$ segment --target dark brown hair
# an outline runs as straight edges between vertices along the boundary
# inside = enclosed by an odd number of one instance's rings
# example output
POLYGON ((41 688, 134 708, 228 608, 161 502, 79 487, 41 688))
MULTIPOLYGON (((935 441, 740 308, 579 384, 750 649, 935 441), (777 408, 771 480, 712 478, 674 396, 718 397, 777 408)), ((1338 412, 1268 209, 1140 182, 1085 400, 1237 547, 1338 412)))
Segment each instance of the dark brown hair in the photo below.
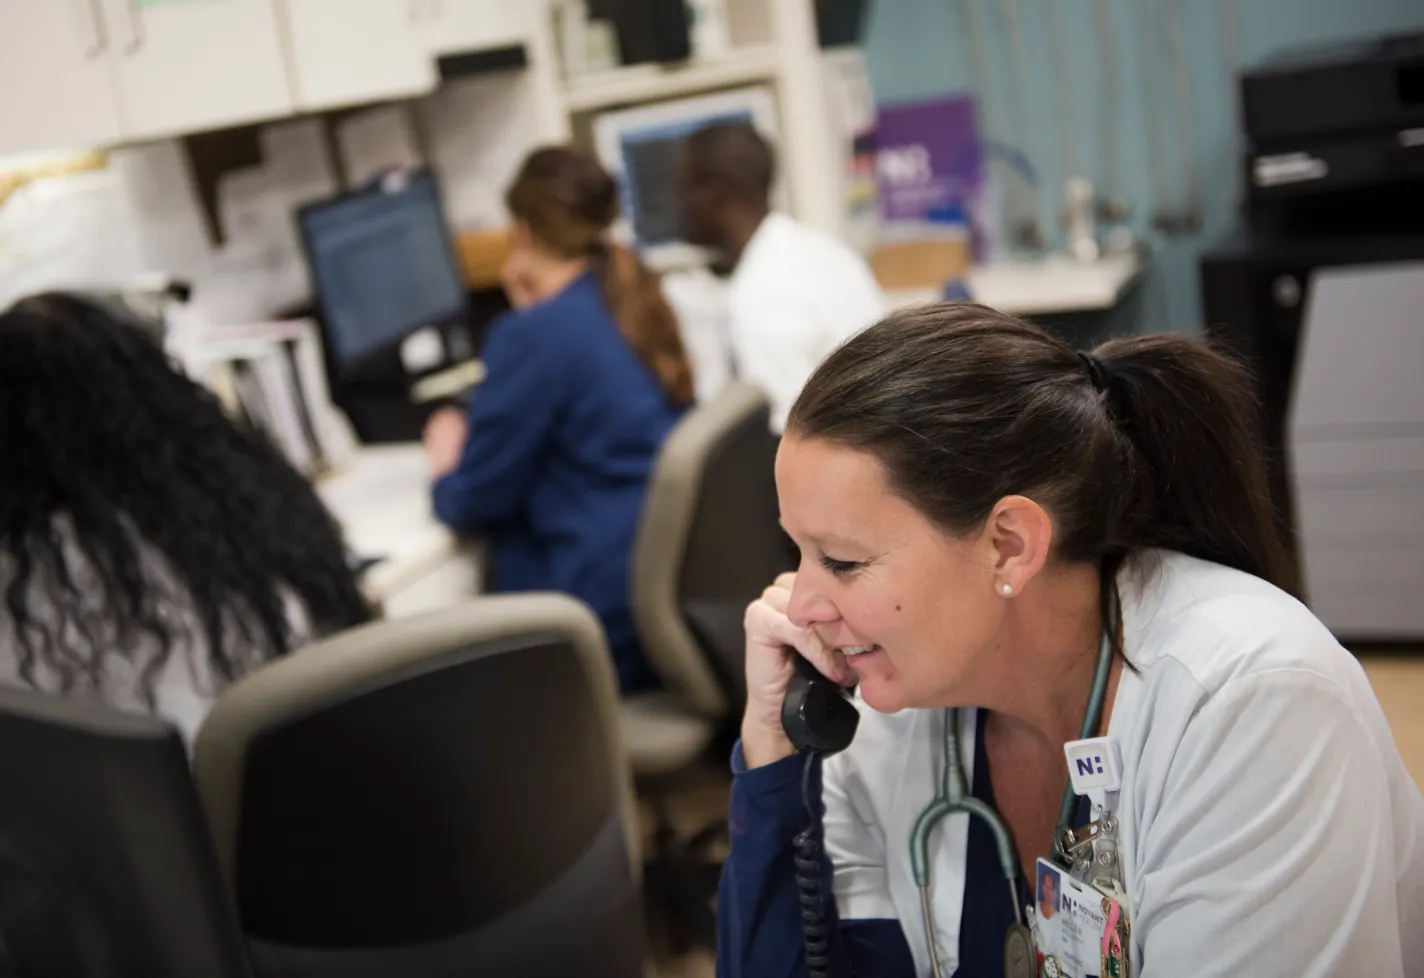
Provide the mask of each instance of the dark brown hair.
POLYGON ((603 295, 622 334, 642 362, 653 372, 671 402, 682 405, 693 400, 693 379, 674 313, 663 296, 658 276, 644 265, 630 249, 609 242, 606 232, 618 215, 617 187, 607 172, 587 153, 572 147, 546 147, 530 153, 506 194, 506 204, 513 217, 526 223, 540 246, 563 258, 587 258, 593 264, 603 295))
POLYGON ((852 339, 828 358, 809 380, 789 416, 788 431, 868 451, 884 465, 892 489, 947 531, 965 534, 981 525, 1001 497, 1018 493, 1037 500, 1054 518, 1057 554, 1069 562, 1096 562, 1110 576, 1130 553, 1145 548, 1166 548, 1240 569, 1292 592, 1295 578, 1272 516, 1250 376, 1243 366, 1196 339, 1180 335, 1148 335, 1110 340, 1086 357, 1034 324, 970 303, 943 303, 896 313, 852 339))

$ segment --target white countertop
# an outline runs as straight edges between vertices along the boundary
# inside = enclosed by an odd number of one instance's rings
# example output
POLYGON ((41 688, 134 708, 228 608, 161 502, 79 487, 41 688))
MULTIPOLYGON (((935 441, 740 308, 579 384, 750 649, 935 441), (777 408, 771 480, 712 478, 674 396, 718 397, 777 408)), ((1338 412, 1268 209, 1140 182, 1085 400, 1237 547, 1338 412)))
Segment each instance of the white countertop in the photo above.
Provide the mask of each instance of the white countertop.
MULTIPOLYGON (((1106 310, 1115 306, 1127 288, 1142 270, 1142 261, 1136 253, 1109 256, 1090 263, 1079 262, 1062 255, 1052 255, 1041 259, 996 261, 972 267, 966 276, 966 287, 973 301, 1016 315, 1106 310)), ((893 309, 939 301, 939 289, 926 288, 886 293, 887 302, 893 309)))
POLYGON ((431 508, 430 479, 423 447, 418 443, 361 447, 354 459, 336 473, 319 481, 316 491, 344 529, 347 543, 358 557, 381 559, 363 575, 362 587, 370 599, 381 602, 405 588, 460 552, 459 539, 436 519, 431 508))

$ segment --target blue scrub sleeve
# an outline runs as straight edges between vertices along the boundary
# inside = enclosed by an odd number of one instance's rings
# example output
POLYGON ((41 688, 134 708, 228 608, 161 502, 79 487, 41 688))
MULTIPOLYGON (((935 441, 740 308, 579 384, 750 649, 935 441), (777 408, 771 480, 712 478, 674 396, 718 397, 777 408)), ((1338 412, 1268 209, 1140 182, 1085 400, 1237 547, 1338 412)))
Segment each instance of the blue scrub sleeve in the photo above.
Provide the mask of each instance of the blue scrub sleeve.
MULTIPOLYGON (((810 820, 802 801, 801 785, 804 756, 797 755, 747 771, 739 743, 733 751, 733 782, 729 818, 731 849, 723 869, 719 894, 717 973, 720 978, 804 978, 808 973, 805 962, 798 890, 795 879, 793 839, 810 820)), ((832 865, 823 852, 821 863, 822 892, 830 936, 831 974, 839 978, 914 978, 914 963, 898 920, 838 920, 832 890, 832 865)), ((809 794, 821 810, 821 763, 815 761, 809 794)))
POLYGON ((459 462, 453 471, 436 482, 433 488, 433 509, 438 519, 458 532, 479 533, 515 518, 521 511, 527 489, 542 458, 558 411, 570 389, 569 364, 562 345, 542 328, 545 324, 532 314, 516 314, 503 317, 491 326, 483 353, 487 376, 473 396, 469 411, 469 433, 459 462))

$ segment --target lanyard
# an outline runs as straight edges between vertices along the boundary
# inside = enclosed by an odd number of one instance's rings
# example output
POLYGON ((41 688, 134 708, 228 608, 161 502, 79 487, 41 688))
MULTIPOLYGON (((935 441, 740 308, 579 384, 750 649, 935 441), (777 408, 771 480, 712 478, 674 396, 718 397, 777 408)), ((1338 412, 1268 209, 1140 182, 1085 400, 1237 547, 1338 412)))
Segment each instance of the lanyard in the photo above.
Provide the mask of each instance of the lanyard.
MULTIPOLYGON (((1027 937, 1017 889, 1018 857, 1009 828, 994 809, 968 792, 959 747, 960 710, 952 707, 943 711, 944 766, 936 798, 920 815, 912 831, 910 843, 912 874, 919 892, 933 976, 942 978, 934 932, 929 887, 929 835, 946 815, 962 813, 981 819, 993 834, 1002 871, 1010 891, 1016 917, 1010 939, 1027 937)), ((1100 724, 1114 647, 1112 625, 1117 619, 1116 588, 1108 591, 1107 617, 1101 639, 1089 699, 1080 730, 1080 740, 1092 737, 1100 724)), ((1075 844, 1072 819, 1076 798, 1070 778, 1065 787, 1055 831, 1054 855, 1067 869, 1071 864, 1070 846, 1075 844)))
MULTIPOLYGON (((1114 643, 1111 629, 1118 616, 1116 588, 1110 588, 1108 595, 1107 610, 1108 616, 1102 635, 1087 707, 1080 730, 1079 739, 1084 740, 1094 737, 1101 720, 1113 653, 1114 643)), ((1066 867, 1072 865, 1068 847, 1074 842, 1072 818, 1077 797, 1070 778, 1065 787, 1055 831, 1054 856, 1066 867)))

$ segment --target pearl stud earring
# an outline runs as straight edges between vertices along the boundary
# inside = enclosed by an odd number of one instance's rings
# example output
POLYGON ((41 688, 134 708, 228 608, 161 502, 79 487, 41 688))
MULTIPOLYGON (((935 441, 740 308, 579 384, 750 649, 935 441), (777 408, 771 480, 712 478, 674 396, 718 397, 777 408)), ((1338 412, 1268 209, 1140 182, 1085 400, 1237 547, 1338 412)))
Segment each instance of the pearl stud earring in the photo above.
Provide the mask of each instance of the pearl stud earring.
POLYGON ((1000 585, 1000 591, 1003 596, 1008 597, 1012 596, 1014 592, 1013 586, 1009 583, 1006 582, 1000 585))

